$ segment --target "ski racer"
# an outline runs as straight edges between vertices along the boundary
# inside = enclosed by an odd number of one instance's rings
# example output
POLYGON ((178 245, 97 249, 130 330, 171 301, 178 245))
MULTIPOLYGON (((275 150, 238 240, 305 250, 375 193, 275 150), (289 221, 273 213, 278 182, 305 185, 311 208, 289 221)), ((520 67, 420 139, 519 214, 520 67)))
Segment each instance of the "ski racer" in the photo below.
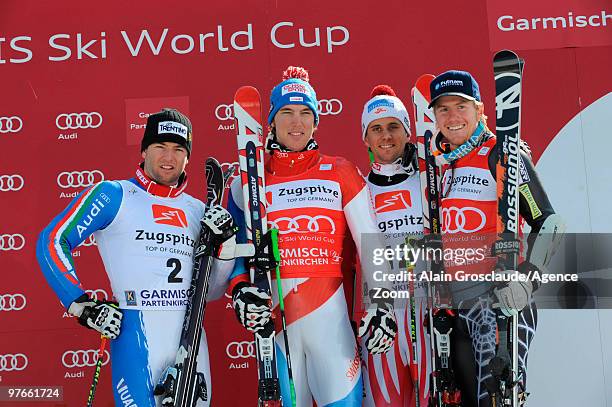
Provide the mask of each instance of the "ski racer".
MULTIPOLYGON (((232 225, 220 232, 214 224, 229 214, 218 204, 205 212, 204 203, 183 192, 187 185, 186 167, 192 146, 192 127, 188 118, 177 110, 165 109, 148 117, 141 145, 142 162, 136 169, 135 177, 128 180, 103 181, 85 189, 41 232, 37 244, 37 259, 47 281, 68 311, 81 325, 90 328, 111 339, 112 387, 116 405, 162 406, 162 398, 153 396, 155 384, 169 378, 163 374, 168 365, 173 367, 178 347, 192 272, 194 250, 202 226, 217 232, 214 244, 220 258, 233 259, 236 248, 232 225), (119 304, 89 298, 76 272, 71 252, 93 233, 114 295, 119 304), (232 235, 225 242, 222 235, 232 235)), ((218 298, 224 293, 234 261, 214 261, 208 299, 218 298)), ((208 384, 207 401, 199 401, 198 405, 209 405, 211 384, 206 338, 203 332, 198 357, 198 368, 203 371, 205 382, 199 382, 203 399, 208 384)), ((172 400, 172 394, 164 394, 164 405, 172 400)))
MULTIPOLYGON (((457 276, 456 272, 461 269, 467 274, 492 273, 497 263, 490 249, 496 238, 497 203, 496 164, 497 156, 496 137, 488 128, 478 84, 469 72, 452 70, 438 75, 430 84, 431 101, 438 131, 429 146, 437 164, 443 166, 441 185, 441 226, 444 249, 467 247, 462 242, 469 240, 472 247, 487 248, 474 262, 457 257, 445 262, 446 272, 457 276)), ((485 383, 491 376, 486 367, 496 351, 496 324, 495 309, 499 309, 507 316, 518 316, 519 336, 519 370, 523 372, 519 386, 519 399, 525 400, 526 368, 529 345, 533 339, 537 323, 537 310, 531 294, 539 287, 536 280, 508 279, 491 290, 491 284, 485 281, 451 282, 452 301, 458 312, 451 338, 451 352, 457 383, 460 387, 463 405, 467 406, 490 407, 492 402, 485 383)), ((520 215, 531 227, 526 255, 522 256, 517 270, 497 271, 508 275, 545 269, 563 234, 564 224, 560 216, 555 214, 536 172, 527 146, 523 145, 520 154, 520 215)))
MULTIPOLYGON (((360 358, 346 305, 341 267, 344 237, 350 230, 359 252, 364 233, 377 233, 367 188, 357 168, 345 158, 322 155, 313 136, 319 121, 316 94, 309 82, 308 72, 300 67, 288 67, 283 76, 283 81, 273 88, 268 123, 270 127, 266 148, 271 154, 265 165, 268 225, 279 230, 278 244, 281 256, 280 268, 297 403, 298 407, 311 406, 313 398, 319 406, 362 406, 362 384, 360 358)), ((242 261, 237 261, 230 285, 234 306, 239 322, 247 329, 254 332, 264 327, 277 308, 270 310, 270 296, 250 283, 248 274, 242 261)), ((366 345, 371 352, 384 352, 392 346, 396 331, 392 304, 383 300, 372 302, 361 323, 360 335, 370 334, 366 345)), ((291 401, 282 333, 276 328, 277 365, 284 403, 291 401)), ((239 225, 244 226, 244 209, 241 182, 233 182, 228 207, 239 225)), ((238 232, 239 240, 244 237, 244 229, 238 232)), ((273 295, 277 297, 277 290, 273 288, 273 295)))
MULTIPOLYGON (((406 237, 421 238, 423 231, 422 205, 416 146, 410 142, 411 130, 407 110, 392 88, 385 85, 378 85, 371 92, 370 99, 365 103, 362 114, 362 138, 372 155, 373 161, 366 182, 370 190, 379 230, 383 234, 386 246, 393 247, 404 244, 406 237)), ((391 288, 395 291, 411 291, 411 300, 399 297, 395 301, 395 315, 398 327, 398 335, 393 347, 386 354, 372 354, 366 351, 363 357, 365 363, 364 378, 366 393, 365 406, 415 406, 417 396, 422 406, 427 405, 429 347, 423 329, 426 304, 421 287, 408 288, 408 281, 398 282, 391 288), (414 391, 418 383, 419 389, 414 391), (416 290, 420 295, 414 295, 416 290)), ((406 271, 406 264, 395 259, 392 272, 406 271)))

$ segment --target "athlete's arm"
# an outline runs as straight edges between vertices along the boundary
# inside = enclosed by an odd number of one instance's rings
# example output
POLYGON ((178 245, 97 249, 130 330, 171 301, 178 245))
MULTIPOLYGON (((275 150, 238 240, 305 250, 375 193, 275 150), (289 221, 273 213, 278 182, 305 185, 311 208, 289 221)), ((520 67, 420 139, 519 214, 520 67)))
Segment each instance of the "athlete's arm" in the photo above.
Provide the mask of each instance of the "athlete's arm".
MULTIPOLYGON (((520 153, 520 180, 519 213, 530 226, 531 230, 527 239, 528 247, 527 257, 528 261, 540 269, 545 268, 558 245, 565 229, 565 225, 561 217, 555 213, 529 155, 521 148, 520 153)), ((493 176, 496 177, 495 164, 497 153, 497 145, 491 151, 489 158, 489 167, 493 176)))
POLYGON ((58 296, 63 305, 68 308, 73 301, 84 294, 74 266, 72 251, 95 231, 106 228, 114 219, 120 207, 122 199, 122 188, 118 182, 110 181, 103 181, 84 190, 58 215, 51 222, 39 235, 36 252, 38 262, 48 283, 58 296))

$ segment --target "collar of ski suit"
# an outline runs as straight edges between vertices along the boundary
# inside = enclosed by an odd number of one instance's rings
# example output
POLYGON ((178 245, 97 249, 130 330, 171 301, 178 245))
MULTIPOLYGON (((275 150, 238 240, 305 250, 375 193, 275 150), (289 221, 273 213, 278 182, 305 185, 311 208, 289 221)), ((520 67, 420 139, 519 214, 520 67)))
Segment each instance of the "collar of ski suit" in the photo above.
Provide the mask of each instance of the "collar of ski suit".
POLYGON ((477 147, 481 145, 491 136, 484 136, 489 134, 486 130, 484 123, 480 121, 477 127, 471 136, 461 145, 452 150, 451 151, 448 144, 442 142, 442 133, 440 132, 434 137, 431 138, 430 151, 435 158, 436 164, 441 166, 444 165, 451 164, 455 161, 467 155, 477 147))
POLYGON ((139 186, 151 194, 156 196, 173 198, 179 196, 185 189, 187 185, 187 176, 184 171, 179 178, 179 183, 175 186, 167 186, 157 183, 145 174, 141 163, 136 170, 136 176, 135 178, 139 186))
POLYGON ((319 152, 316 148, 315 150, 296 152, 286 152, 275 150, 272 155, 266 166, 266 170, 272 174, 278 176, 294 176, 304 172, 317 164, 320 160, 320 156, 319 152))

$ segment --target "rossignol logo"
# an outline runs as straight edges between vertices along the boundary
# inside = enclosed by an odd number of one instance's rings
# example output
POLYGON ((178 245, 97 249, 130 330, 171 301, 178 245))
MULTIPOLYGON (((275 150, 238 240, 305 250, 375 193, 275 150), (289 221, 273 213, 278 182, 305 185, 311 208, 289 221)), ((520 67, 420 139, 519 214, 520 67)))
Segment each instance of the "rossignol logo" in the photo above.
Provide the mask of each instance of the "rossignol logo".
POLYGON ((279 188, 278 196, 297 197, 304 195, 311 195, 320 194, 331 195, 335 198, 339 198, 339 191, 334 189, 328 188, 322 185, 316 185, 312 186, 303 187, 285 188, 279 188))
POLYGON ((450 80, 441 81, 437 86, 436 84, 436 89, 438 89, 442 87, 453 86, 464 86, 464 85, 463 81, 459 80, 448 79, 450 80))
POLYGON ((76 228, 77 228, 78 236, 82 237, 84 233, 105 206, 104 201, 107 205, 111 200, 106 194, 102 193, 100 195, 100 199, 96 198, 92 204, 91 204, 87 213, 79 222, 76 228))
POLYGON ((381 99, 374 101, 370 104, 369 104, 367 109, 368 113, 372 112, 374 109, 387 107, 388 108, 394 109, 394 103, 391 101, 387 99, 381 99))
POLYGON ((518 178, 519 174, 518 170, 519 166, 519 154, 518 149, 519 137, 517 133, 508 135, 508 141, 503 143, 503 152, 508 155, 508 169, 507 174, 508 178, 507 189, 508 220, 506 225, 508 230, 512 232, 518 232, 518 215, 517 210, 518 206, 517 199, 517 189, 519 185, 519 181, 518 178))
POLYGON ((281 93, 283 96, 289 93, 301 93, 310 96, 310 92, 308 88, 304 85, 299 83, 291 83, 284 85, 281 89, 281 93))
POLYGON ((174 134, 184 138, 188 140, 188 128, 185 126, 183 124, 171 121, 164 121, 159 123, 158 124, 158 134, 167 133, 174 134))

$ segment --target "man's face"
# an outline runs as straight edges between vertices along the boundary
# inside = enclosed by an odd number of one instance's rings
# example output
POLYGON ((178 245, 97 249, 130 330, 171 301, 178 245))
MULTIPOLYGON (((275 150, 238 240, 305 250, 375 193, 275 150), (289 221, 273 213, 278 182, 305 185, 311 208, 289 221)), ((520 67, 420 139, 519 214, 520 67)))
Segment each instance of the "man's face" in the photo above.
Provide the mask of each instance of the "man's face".
POLYGON ((286 105, 276 113, 272 124, 275 129, 277 141, 292 151, 300 151, 304 149, 316 129, 315 122, 315 117, 313 111, 305 105, 286 105))
POLYGON ((436 102, 434 108, 434 113, 437 125, 439 129, 450 144, 452 149, 456 148, 465 142, 473 133, 477 127, 484 110, 482 104, 477 105, 474 101, 468 100, 458 96, 453 95, 440 97, 436 102))
POLYGON ((374 120, 368 126, 365 139, 365 144, 369 147, 373 154, 376 162, 384 164, 388 164, 392 163, 403 154, 405 146, 408 141, 408 135, 403 125, 397 118, 389 117, 374 120))
POLYGON ((187 153, 187 149, 183 146, 177 143, 171 142, 163 142, 159 143, 154 143, 148 146, 142 153, 142 157, 144 160, 144 168, 145 174, 158 183, 163 185, 170 186, 176 185, 180 176, 183 172, 188 162, 187 153))

